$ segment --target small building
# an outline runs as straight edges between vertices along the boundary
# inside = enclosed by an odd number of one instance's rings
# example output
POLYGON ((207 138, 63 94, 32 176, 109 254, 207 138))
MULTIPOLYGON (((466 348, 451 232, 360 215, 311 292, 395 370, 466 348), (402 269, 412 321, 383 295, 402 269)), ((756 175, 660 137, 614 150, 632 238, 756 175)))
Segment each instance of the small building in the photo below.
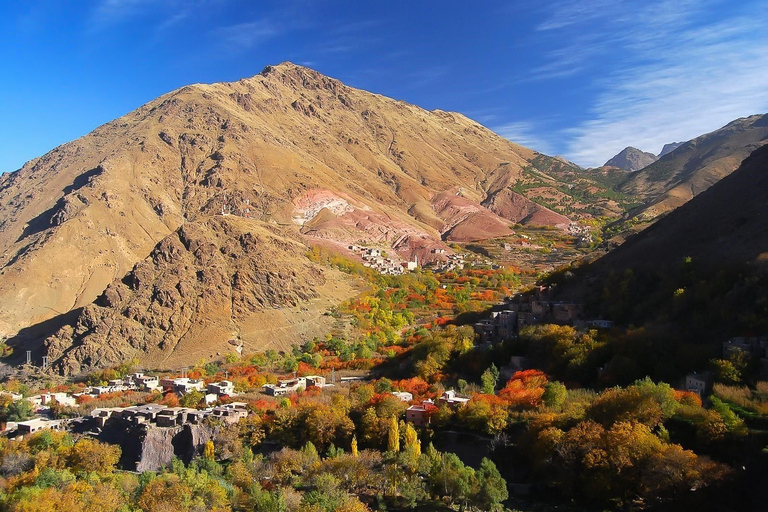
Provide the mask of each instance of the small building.
POLYGON ((455 390, 451 389, 444 392, 442 396, 438 399, 438 403, 442 403, 454 408, 458 407, 470 401, 470 397, 463 395, 458 394, 455 390))
POLYGON ((475 332, 478 336, 481 343, 489 343, 495 339, 496 329, 495 322, 491 319, 483 319, 473 325, 475 332))
POLYGON ((218 397, 225 396, 234 396, 234 385, 232 381, 227 380, 223 380, 215 383, 209 383, 207 387, 207 391, 208 393, 217 395, 218 397))
POLYGON ((322 388, 326 386, 326 379, 324 376, 313 375, 305 377, 306 381, 306 387, 315 387, 322 388))
POLYGON ((409 402, 413 400, 413 396, 411 393, 407 392, 396 391, 391 393, 394 396, 400 400, 404 402, 409 402))
POLYGON ((205 382, 201 379, 192 379, 184 377, 180 378, 167 378, 161 379, 159 383, 162 388, 170 390, 183 395, 193 391, 204 391, 205 382))
POLYGON ((52 429, 58 430, 63 428, 64 420, 46 420, 42 418, 34 418, 30 420, 17 423, 17 430, 20 435, 34 433, 41 430, 52 429))
POLYGON ((518 313, 518 332, 524 327, 536 324, 538 320, 531 312, 524 312, 522 311, 518 313))
POLYGON ((106 424, 107 420, 113 417, 120 417, 121 413, 125 408, 97 408, 92 410, 90 415, 95 421, 97 426, 102 427, 106 424))
POLYGON ((185 424, 187 413, 187 408, 177 407, 165 408, 158 412, 156 416, 156 423, 158 427, 172 427, 185 424))
POLYGON ((735 337, 723 342, 723 357, 727 357, 736 351, 740 351, 746 353, 752 357, 764 357, 766 354, 766 346, 768 346, 768 338, 764 337, 735 337))
POLYGON ((583 313, 585 305, 577 303, 556 303, 552 305, 552 314, 554 321, 562 323, 570 324, 579 319, 583 313))
POLYGON ((416 426, 425 426, 429 424, 431 415, 434 409, 434 406, 430 406, 425 404, 411 405, 406 411, 406 421, 416 426))
POLYGON ((615 324, 614 321, 602 319, 597 319, 593 320, 589 320, 585 323, 588 327, 602 329, 608 329, 613 328, 615 324))
POLYGON ((531 312, 536 316, 540 317, 544 317, 549 315, 551 311, 551 306, 550 302, 541 300, 532 300, 531 303, 531 312))
POLYGON ((248 411, 245 403, 232 403, 230 404, 226 404, 212 409, 208 414, 209 417, 221 419, 229 423, 236 423, 241 419, 247 417, 248 411))
POLYGON ((709 372, 696 372, 687 375, 685 381, 685 389, 698 394, 700 398, 704 399, 710 394, 713 381, 713 375, 709 372))
POLYGON ((271 384, 265 384, 263 387, 265 393, 272 396, 284 396, 288 394, 297 392, 306 389, 307 383, 306 378, 302 377, 297 377, 299 378, 288 380, 279 380, 277 385, 271 384))
POLYGON ((139 374, 139 375, 133 378, 133 385, 138 388, 145 391, 152 391, 160 389, 159 377, 153 376, 148 376, 139 374))

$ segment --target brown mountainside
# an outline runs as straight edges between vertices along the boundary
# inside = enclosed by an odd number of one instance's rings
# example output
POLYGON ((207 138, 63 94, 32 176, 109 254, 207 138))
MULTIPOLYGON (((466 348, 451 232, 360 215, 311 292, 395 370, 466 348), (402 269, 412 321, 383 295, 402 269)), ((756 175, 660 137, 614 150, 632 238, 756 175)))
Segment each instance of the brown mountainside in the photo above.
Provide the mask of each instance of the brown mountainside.
MULTIPOLYGON (((0 335, 15 337, 12 342, 31 346, 58 325, 67 324, 45 344, 50 360, 70 372, 89 365, 104 365, 132 355, 154 365, 173 353, 180 365, 197 356, 222 350, 228 339, 264 347, 272 336, 255 334, 258 315, 269 315, 271 329, 283 329, 286 341, 310 335, 276 312, 317 300, 341 300, 352 291, 323 289, 327 272, 307 264, 301 257, 308 241, 320 238, 339 243, 367 243, 396 248, 407 256, 420 248, 413 246, 509 234, 509 224, 547 217, 547 208, 510 209, 493 207, 495 194, 506 196, 539 153, 507 141, 460 114, 425 109, 350 87, 307 68, 285 63, 238 82, 188 86, 161 97, 79 139, 62 146, 0 178, 0 335), (286 294, 261 289, 246 299, 233 288, 235 282, 258 283, 273 270, 279 276, 267 284, 285 288, 286 294), (197 238, 216 255, 217 277, 209 277, 206 260, 186 241, 197 238), (242 242, 246 233, 258 233, 257 242, 242 242), (242 253, 237 264, 231 261, 230 250, 242 253), (258 253, 264 243, 274 251, 258 253), (198 353, 185 347, 199 346, 198 353)), ((568 220, 557 215, 555 224, 568 220)))

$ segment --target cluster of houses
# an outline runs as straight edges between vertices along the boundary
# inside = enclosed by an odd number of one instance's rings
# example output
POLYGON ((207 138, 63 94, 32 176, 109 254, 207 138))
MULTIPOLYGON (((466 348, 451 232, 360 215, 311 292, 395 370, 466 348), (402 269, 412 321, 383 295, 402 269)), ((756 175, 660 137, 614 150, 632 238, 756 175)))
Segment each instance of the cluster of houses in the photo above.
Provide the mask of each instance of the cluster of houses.
MULTIPOLYGON (((731 338, 722 343, 722 357, 727 359, 738 353, 745 354, 748 358, 759 362, 759 368, 760 378, 768 378, 768 336, 762 336, 758 337, 737 337, 731 338)), ((696 393, 703 400, 711 393, 715 375, 709 371, 694 372, 686 376, 685 380, 684 389, 696 393)))
POLYGON ((349 245, 348 249, 356 254, 360 254, 363 261, 363 265, 386 275, 400 275, 418 269, 418 260, 416 256, 413 261, 401 263, 384 256, 382 250, 377 248, 365 247, 354 245, 349 245))
POLYGON ((591 233, 588 227, 580 225, 577 223, 571 222, 568 226, 566 231, 568 234, 577 238, 577 243, 580 245, 585 245, 593 242, 593 238, 591 233))
POLYGON ((439 248, 435 248, 430 251, 435 254, 445 255, 447 261, 441 262, 434 262, 432 268, 433 272, 447 272, 463 268, 465 264, 465 258, 464 254, 456 253, 446 253, 445 249, 439 248))
MULTIPOLYGON (((411 405, 406 411, 406 416, 405 421, 416 426, 424 426, 429 425, 431 417, 437 410, 437 404, 443 404, 456 409, 470 401, 470 397, 458 393, 454 390, 447 390, 437 399, 437 403, 433 400, 429 399, 423 401, 419 404, 411 405)), ((405 394, 410 395, 410 393, 405 394)))
POLYGON ((202 409, 183 407, 168 407, 157 404, 146 404, 129 407, 102 408, 94 409, 89 418, 98 427, 104 427, 109 420, 120 420, 134 425, 145 424, 160 427, 174 427, 189 424, 200 424, 209 417, 229 423, 235 423, 248 415, 247 405, 242 402, 233 402, 212 408, 202 409))
POLYGON ((278 384, 266 384, 262 387, 265 393, 271 396, 284 396, 304 390, 311 387, 323 388, 330 385, 326 383, 326 378, 322 376, 313 375, 302 377, 295 377, 291 379, 283 380, 278 380, 278 384))
MULTIPOLYGON (((20 394, 7 392, 0 393, 7 396, 13 401, 25 400, 31 403, 36 414, 47 414, 50 408, 55 405, 78 407, 78 397, 83 396, 97 397, 105 394, 133 390, 150 392, 155 391, 172 391, 182 396, 193 391, 204 393, 206 405, 210 405, 225 397, 235 396, 233 381, 225 380, 206 384, 202 379, 178 378, 160 378, 139 373, 133 373, 121 379, 110 380, 106 386, 94 386, 77 393, 46 393, 25 397, 20 394)), ((123 419, 128 419, 128 416, 136 416, 131 422, 138 423, 145 422, 136 418, 143 417, 149 418, 159 426, 169 426, 173 424, 195 423, 198 416, 200 420, 212 415, 226 419, 237 413, 225 412, 231 408, 232 404, 202 411, 186 408, 168 408, 154 404, 147 405, 126 408, 94 409, 103 420, 96 420, 100 425, 114 414, 123 419), (165 417, 156 418, 158 411, 154 409, 163 409, 168 416, 173 410, 176 418, 171 422, 165 417), (180 423, 179 417, 185 418, 180 423)), ((8 432, 15 431, 17 435, 24 435, 47 429, 60 430, 67 427, 69 420, 53 420, 42 417, 36 417, 29 420, 16 423, 10 422, 4 425, 2 430, 8 432)))
POLYGON ((610 328, 614 326, 613 321, 600 319, 594 320, 584 320, 584 304, 551 300, 551 287, 540 286, 534 289, 533 294, 517 294, 492 312, 490 318, 484 319, 474 324, 474 328, 481 341, 486 343, 501 340, 516 335, 523 327, 541 323, 554 323, 579 327, 610 328))

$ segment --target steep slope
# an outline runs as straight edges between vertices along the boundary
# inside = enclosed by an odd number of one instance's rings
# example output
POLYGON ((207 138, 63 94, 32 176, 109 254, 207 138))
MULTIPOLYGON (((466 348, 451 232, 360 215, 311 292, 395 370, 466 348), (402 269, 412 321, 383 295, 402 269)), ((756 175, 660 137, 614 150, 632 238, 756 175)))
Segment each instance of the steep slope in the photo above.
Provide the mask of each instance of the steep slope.
POLYGON ((768 255, 768 146, 764 146, 749 156, 737 170, 648 228, 630 238, 621 246, 594 263, 594 270, 600 274, 611 270, 672 268, 677 266, 687 256, 704 266, 712 268, 725 267, 729 264, 751 262, 768 255))
POLYGON ((607 161, 604 165, 604 167, 616 167, 631 172, 639 170, 655 162, 658 158, 657 156, 651 153, 644 152, 634 147, 628 147, 607 161))
POLYGON ((563 281, 559 300, 585 301, 593 315, 614 320, 621 325, 645 326, 663 346, 647 353, 664 367, 676 359, 679 370, 688 371, 703 368, 708 358, 717 355, 722 342, 730 337, 768 332, 768 164, 768 146, 763 146, 746 159, 736 171, 641 232, 631 237, 621 246, 596 261, 577 270, 575 279, 563 281), (692 367, 687 361, 697 361, 692 367))
POLYGON ((720 129, 687 142, 640 171, 631 175, 625 182, 618 186, 618 191, 644 199, 645 205, 641 208, 630 213, 633 216, 645 220, 649 220, 680 206, 735 170, 743 160, 754 150, 768 142, 768 114, 741 118, 732 122, 720 129))
MULTIPOLYGON (((260 75, 232 83, 188 86, 161 97, 75 141, 70 142, 0 178, 0 335, 14 337, 16 345, 32 345, 64 323, 71 329, 47 344, 51 358, 74 370, 76 360, 98 365, 95 338, 87 336, 103 319, 121 312, 122 302, 108 305, 113 311, 94 316, 93 301, 138 268, 191 223, 207 226, 211 239, 220 240, 227 228, 211 219, 226 214, 254 224, 247 229, 273 229, 275 236, 306 244, 320 238, 341 242, 380 244, 410 254, 432 241, 473 239, 509 233, 509 225, 520 218, 503 218, 479 204, 515 186, 527 168, 544 155, 507 141, 460 114, 427 110, 351 87, 306 68, 287 63, 266 67, 260 75), (460 195, 448 202, 440 200, 442 192, 460 190, 460 195)), ((241 319, 210 336, 197 328, 213 321, 197 302, 190 330, 171 330, 176 338, 164 341, 147 331, 155 320, 143 325, 128 348, 114 348, 113 359, 132 353, 143 353, 146 361, 161 361, 167 349, 194 342, 219 347, 240 327, 241 319)), ((135 299, 150 311, 162 306, 160 295, 135 299)), ((308 270, 289 258, 299 280, 308 279, 308 270)), ((310 299, 311 295, 299 294, 298 304, 310 299)), ((265 309, 286 306, 280 300, 265 309)), ((290 254, 301 254, 304 249, 296 246, 290 254)), ((295 332, 283 318, 287 332, 295 332)))

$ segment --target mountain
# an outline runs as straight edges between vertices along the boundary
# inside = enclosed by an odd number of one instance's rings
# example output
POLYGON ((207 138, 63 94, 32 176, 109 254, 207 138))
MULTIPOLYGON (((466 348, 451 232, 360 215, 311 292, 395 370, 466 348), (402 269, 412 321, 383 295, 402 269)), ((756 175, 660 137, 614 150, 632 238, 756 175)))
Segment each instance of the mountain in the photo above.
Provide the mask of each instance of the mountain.
POLYGON ((768 113, 738 119, 715 131, 696 138, 681 145, 652 164, 631 175, 617 187, 618 191, 641 199, 645 204, 635 211, 630 212, 630 216, 643 220, 651 220, 683 204, 734 171, 751 152, 768 142, 768 113))
MULTIPOLYGON (((47 354, 50 363, 67 374, 137 356, 147 366, 164 363, 185 364, 229 352, 237 345, 247 351, 290 347, 291 343, 327 332, 332 318, 321 314, 328 308, 354 294, 355 283, 302 257, 311 244, 323 243, 344 250, 348 244, 375 244, 401 260, 440 258, 430 250, 451 241, 468 241, 511 234, 512 223, 567 226, 569 218, 544 205, 563 184, 540 170, 569 165, 508 141, 460 114, 429 110, 350 87, 307 68, 285 63, 266 67, 258 76, 229 83, 191 85, 167 94, 29 163, 0 179, 0 331, 20 353, 31 349, 36 360, 47 354), (543 188, 514 190, 528 175, 547 180, 543 188)), ((551 201, 560 209, 574 197, 551 201)))
POLYGON ((671 142, 673 143, 668 143, 664 145, 661 151, 658 156, 659 158, 669 153, 670 153, 685 143, 683 142, 671 142))
POLYGON ((687 256, 701 265, 713 269, 724 268, 731 264, 753 262, 768 255, 768 153, 768 146, 763 146, 744 160, 737 170, 691 200, 644 230, 628 239, 625 243, 596 262, 595 269, 624 269, 628 268, 645 270, 676 266, 687 256))
POLYGON ((615 167, 633 172, 641 169, 656 161, 658 157, 650 153, 645 152, 633 147, 627 147, 604 164, 604 167, 615 167))

